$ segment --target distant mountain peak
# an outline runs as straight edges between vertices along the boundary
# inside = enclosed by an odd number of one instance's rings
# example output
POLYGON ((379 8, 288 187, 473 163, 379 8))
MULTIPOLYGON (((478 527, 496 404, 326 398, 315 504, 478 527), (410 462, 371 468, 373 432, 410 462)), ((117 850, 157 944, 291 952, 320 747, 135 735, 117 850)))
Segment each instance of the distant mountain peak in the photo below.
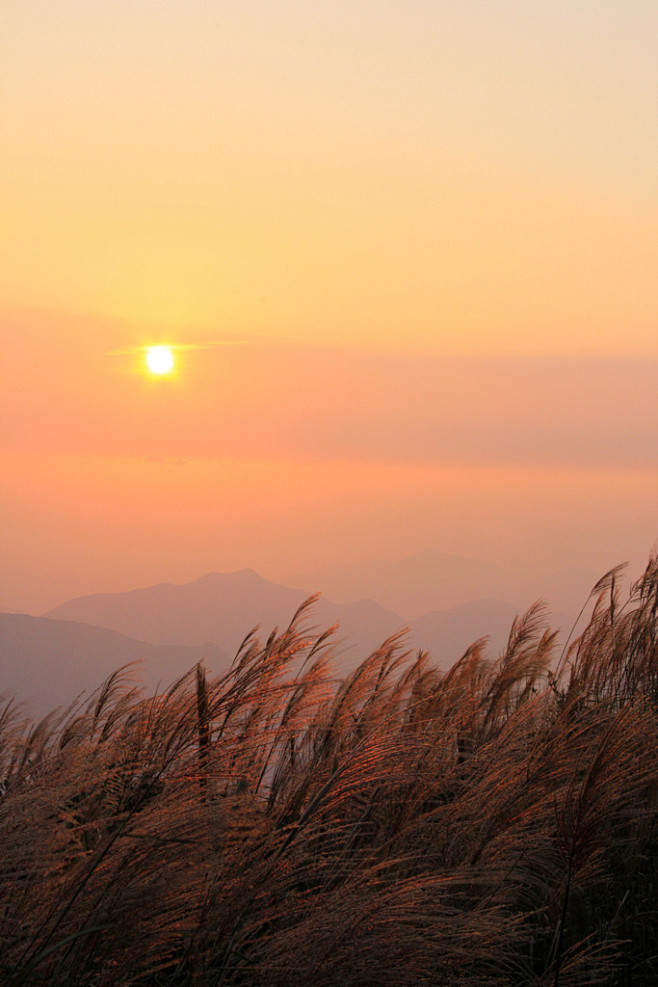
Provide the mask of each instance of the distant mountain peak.
MULTIPOLYGON (((111 628, 132 637, 157 644, 198 645, 205 641, 214 642, 233 654, 246 635, 258 624, 266 635, 274 627, 286 627, 301 604, 314 594, 305 589, 288 587, 269 581, 250 567, 228 573, 207 573, 194 581, 178 585, 166 584, 123 593, 103 594, 73 599, 48 612, 45 617, 70 620, 111 628)), ((404 620, 396 613, 370 600, 346 604, 332 603, 327 597, 319 596, 305 621, 318 627, 320 631, 335 624, 340 624, 341 633, 363 658, 404 624, 404 620)))

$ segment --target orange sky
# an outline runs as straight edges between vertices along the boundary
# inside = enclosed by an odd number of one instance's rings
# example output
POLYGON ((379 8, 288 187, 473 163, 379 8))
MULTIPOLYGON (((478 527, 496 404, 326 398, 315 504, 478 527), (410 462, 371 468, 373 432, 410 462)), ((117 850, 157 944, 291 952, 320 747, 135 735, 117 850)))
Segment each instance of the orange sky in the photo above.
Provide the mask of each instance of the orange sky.
POLYGON ((70 595, 248 566, 280 580, 340 559, 405 556, 426 547, 477 556, 599 567, 647 554, 658 537, 657 388, 658 138, 657 6, 652 2, 462 2, 226 2, 23 0, 3 13, 2 162, 3 565, 0 607, 38 612, 70 595), (147 378, 139 348, 160 341, 180 345, 177 375, 164 381, 147 378))

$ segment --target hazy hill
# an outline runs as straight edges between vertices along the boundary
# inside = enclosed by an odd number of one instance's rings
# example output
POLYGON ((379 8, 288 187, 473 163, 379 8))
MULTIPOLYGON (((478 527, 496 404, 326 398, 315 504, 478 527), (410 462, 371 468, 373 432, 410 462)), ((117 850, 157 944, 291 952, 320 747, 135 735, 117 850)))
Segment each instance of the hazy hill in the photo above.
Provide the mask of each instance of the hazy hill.
POLYGON ((402 559, 371 560, 345 566, 336 566, 299 576, 301 584, 316 584, 336 600, 348 600, 368 596, 412 621, 425 614, 443 611, 482 600, 498 600, 517 610, 524 610, 540 597, 546 601, 551 609, 576 615, 601 573, 591 570, 570 568, 555 572, 544 572, 517 566, 487 564, 479 560, 432 550, 427 550, 402 559))
POLYGON ((228 667, 229 659, 226 653, 213 644, 197 646, 156 645, 128 637, 111 630, 82 623, 23 615, 2 613, 0 617, 0 694, 13 695, 26 704, 31 715, 44 715, 58 705, 68 705, 82 690, 93 690, 111 673, 129 662, 140 662, 143 670, 135 672, 138 685, 140 680, 151 693, 158 684, 165 688, 204 657, 207 668, 214 673, 219 673, 228 667))
POLYGON ((461 657, 467 648, 478 638, 488 637, 488 653, 494 657, 503 649, 507 641, 512 623, 517 612, 510 604, 496 600, 478 600, 450 609, 426 614, 411 623, 410 628, 414 641, 432 654, 437 663, 443 667, 448 667, 461 657))
MULTIPOLYGON (((95 688, 103 679, 121 665, 136 661, 144 663, 144 682, 151 691, 159 681, 166 686, 204 657, 211 672, 218 673, 226 669, 247 632, 259 624, 261 640, 275 627, 286 627, 299 605, 310 595, 308 590, 291 589, 266 580, 250 569, 227 574, 213 573, 185 585, 163 584, 121 593, 99 594, 71 599, 41 618, 4 613, 0 620, 0 689, 33 701, 42 713, 54 705, 70 702, 81 690, 95 688)), ((446 668, 453 664, 478 637, 489 637, 488 653, 495 657, 505 645, 517 609, 505 600, 481 599, 452 608, 424 614, 409 625, 408 647, 429 651, 437 665, 446 668)), ((336 671, 344 675, 392 634, 406 626, 401 616, 369 600, 339 605, 320 596, 309 616, 309 623, 321 631, 339 623, 333 658, 336 671)), ((564 626, 568 621, 557 613, 552 626, 564 626)))
MULTIPOLYGON (((298 607, 311 593, 307 590, 287 588, 266 580, 251 569, 226 574, 211 573, 191 583, 179 585, 164 584, 122 593, 100 594, 72 599, 44 615, 50 618, 73 620, 110 628, 121 633, 157 644, 199 644, 211 640, 233 655, 248 632, 257 624, 266 637, 275 626, 281 628, 287 625, 298 607)), ((347 660, 360 660, 390 635, 404 626, 404 619, 368 599, 349 604, 335 604, 321 596, 312 612, 311 622, 322 630, 336 623, 340 624, 341 655, 347 660)))
POLYGON ((500 573, 478 561, 451 554, 428 550, 402 559, 389 559, 369 560, 344 566, 335 566, 301 577, 304 582, 315 581, 332 597, 343 600, 369 596, 404 616, 405 620, 412 620, 425 613, 453 607, 472 600, 496 595, 494 587, 500 588, 500 573))
MULTIPOLYGON (((157 644, 198 645, 205 641, 213 641, 232 657, 246 634, 258 623, 265 637, 276 626, 281 628, 287 625, 300 603, 310 595, 308 590, 287 588, 266 580, 250 569, 227 574, 213 573, 185 585, 164 584, 122 593, 100 594, 73 599, 49 612, 46 617, 89 623, 157 644)), ((456 607, 424 614, 409 625, 408 646, 430 651, 437 663, 448 668, 478 637, 489 636, 491 654, 499 652, 505 645, 517 608, 504 600, 480 599, 456 607)), ((404 627, 406 623, 400 615, 369 600, 339 605, 321 596, 310 614, 310 622, 320 630, 339 623, 336 651, 339 671, 345 671, 381 644, 388 636, 404 627)))

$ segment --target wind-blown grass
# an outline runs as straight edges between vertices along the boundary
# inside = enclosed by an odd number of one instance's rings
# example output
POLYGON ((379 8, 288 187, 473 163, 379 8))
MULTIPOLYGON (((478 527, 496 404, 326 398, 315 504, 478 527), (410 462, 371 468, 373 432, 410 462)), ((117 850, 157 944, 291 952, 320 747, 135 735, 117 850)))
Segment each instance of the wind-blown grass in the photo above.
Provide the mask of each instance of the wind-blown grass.
POLYGON ((332 632, 318 636, 307 628, 312 600, 262 646, 253 634, 245 640, 228 675, 211 681, 200 666, 162 695, 147 699, 131 686, 127 669, 114 674, 89 704, 29 725, 10 703, 0 716, 0 979, 8 987, 23 985, 318 985, 634 985, 658 983, 658 560, 654 558, 622 607, 616 570, 600 581, 591 622, 560 658, 541 606, 515 621, 504 654, 492 662, 477 641, 451 670, 442 674, 425 654, 406 653, 402 636, 390 638, 343 682, 331 677, 332 632))

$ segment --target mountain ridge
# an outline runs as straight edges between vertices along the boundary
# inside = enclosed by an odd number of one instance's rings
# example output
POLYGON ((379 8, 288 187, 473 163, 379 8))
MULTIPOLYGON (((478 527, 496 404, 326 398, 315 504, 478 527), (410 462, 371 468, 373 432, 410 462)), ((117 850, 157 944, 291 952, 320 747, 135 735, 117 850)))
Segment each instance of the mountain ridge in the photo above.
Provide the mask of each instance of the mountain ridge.
POLYGON ((91 695, 104 679, 121 667, 131 665, 136 678, 142 682, 146 691, 154 692, 159 684, 166 688, 202 660, 213 674, 220 674, 228 669, 231 659, 225 651, 210 641, 198 646, 156 645, 127 636, 108 628, 95 626, 88 623, 60 620, 23 614, 0 613, 0 694, 11 695, 43 715, 58 707, 68 705, 83 693, 91 695))
MULTIPOLYGON (((48 619, 67 619, 113 629, 129 636, 156 644, 199 645, 204 641, 211 641, 233 655, 248 632, 258 627, 267 635, 273 628, 286 626, 299 606, 313 594, 307 590, 283 586, 267 579, 250 568, 228 573, 211 572, 183 585, 166 583, 119 593, 93 594, 72 599, 44 614, 48 619)), ((489 651, 498 652, 505 646, 513 619, 521 611, 508 601, 486 596, 453 606, 430 611, 410 620, 366 597, 347 603, 337 603, 319 594, 309 614, 309 623, 320 632, 338 623, 333 654, 342 673, 380 646, 389 636, 404 631, 410 647, 427 650, 443 665, 454 663, 474 640, 487 636, 489 651)), ((553 614, 552 624, 567 622, 564 614, 553 614)))
MULTIPOLYGON (((81 689, 95 687, 119 666, 135 661, 143 663, 146 688, 153 689, 159 680, 168 684, 206 657, 213 675, 227 670, 242 641, 254 629, 263 641, 274 628, 285 629, 301 604, 316 594, 274 583, 249 568, 228 573, 210 572, 184 584, 165 582, 116 593, 97 593, 73 598, 40 616, 0 614, 2 689, 24 694, 37 692, 43 700, 69 702, 81 689)), ((337 675, 344 676, 392 635, 400 635, 401 647, 429 652, 436 666, 448 669, 478 638, 487 638, 486 651, 493 658, 504 649, 518 608, 500 599, 484 598, 429 612, 409 621, 367 597, 340 605, 319 594, 305 618, 310 635, 338 625, 327 652, 337 675)), ((553 627, 566 624, 562 614, 547 615, 553 627)))
MULTIPOLYGON (((315 594, 307 590, 283 586, 266 579, 252 569, 243 569, 230 573, 210 572, 191 582, 180 584, 161 584, 123 592, 94 594, 74 598, 42 614, 49 619, 67 619, 113 629, 128 636, 156 644, 198 645, 207 640, 215 642, 230 653, 235 653, 246 634, 255 627, 263 628, 268 634, 272 628, 286 626, 300 605, 315 594)), ((340 638, 346 638, 346 651, 370 652, 379 646, 382 641, 407 625, 401 616, 371 600, 365 599, 346 604, 338 604, 320 595, 312 611, 312 621, 322 630, 338 622, 340 638)))

